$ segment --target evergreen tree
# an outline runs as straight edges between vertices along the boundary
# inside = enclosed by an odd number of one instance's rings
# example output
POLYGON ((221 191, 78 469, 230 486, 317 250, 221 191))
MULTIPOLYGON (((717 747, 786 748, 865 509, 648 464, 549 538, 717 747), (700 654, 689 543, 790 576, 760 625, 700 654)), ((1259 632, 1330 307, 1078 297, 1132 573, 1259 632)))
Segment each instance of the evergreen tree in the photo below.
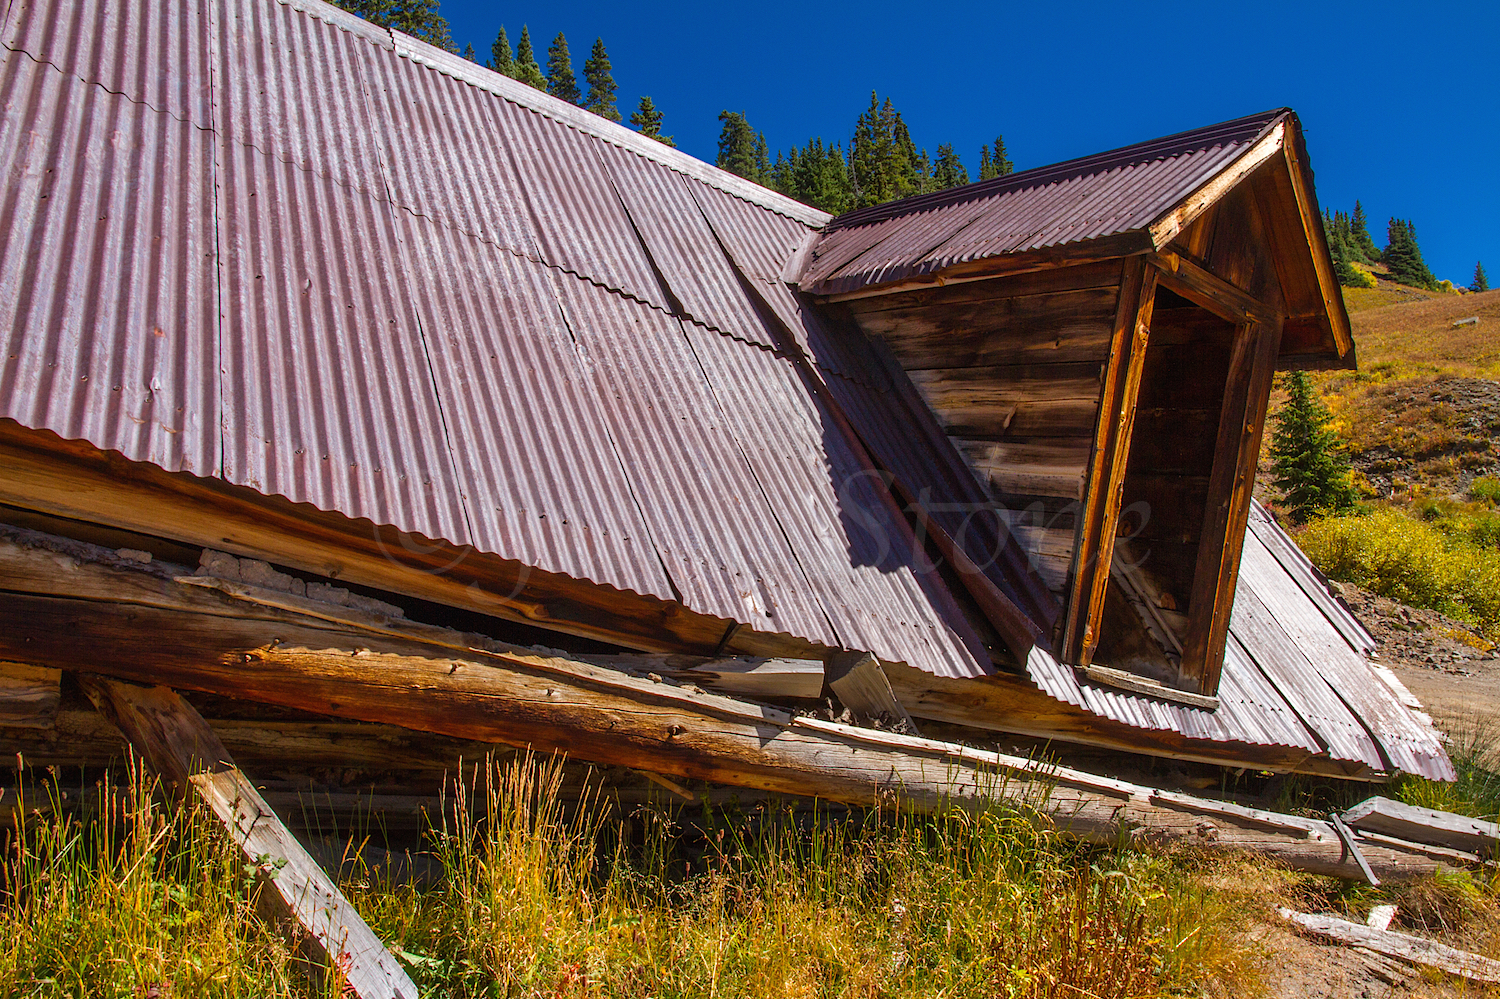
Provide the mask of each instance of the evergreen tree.
POLYGON ((725 170, 754 181, 759 179, 757 175, 757 143, 756 134, 749 124, 744 114, 725 110, 719 116, 722 126, 718 146, 716 165, 725 170))
POLYGON ((639 101, 638 108, 630 117, 630 124, 636 128, 644 135, 675 149, 675 142, 672 137, 662 135, 663 114, 657 109, 649 96, 642 96, 639 101))
POLYGON ((477 54, 472 44, 466 44, 461 57, 467 60, 477 63, 477 54))
POLYGON ((1349 217, 1337 212, 1330 215, 1325 208, 1323 215, 1324 231, 1334 265, 1335 276, 1342 287, 1368 287, 1373 285, 1373 280, 1353 265, 1353 260, 1362 257, 1354 248, 1352 224, 1349 217))
POLYGON ((503 75, 514 78, 516 74, 516 65, 505 28, 502 25, 492 46, 489 68, 503 75))
POLYGON ((535 57, 527 25, 523 25, 522 35, 518 44, 514 64, 514 77, 521 82, 540 90, 547 90, 547 81, 535 57))
POLYGON ((969 184, 969 175, 952 144, 943 144, 938 146, 937 156, 933 168, 933 178, 938 191, 969 184))
POLYGON ((756 142, 755 155, 755 171, 753 179, 759 183, 765 184, 770 181, 772 169, 767 142, 763 133, 758 133, 756 142))
POLYGON ((336 5, 382 27, 394 29, 427 43, 457 53, 447 20, 439 13, 439 0, 334 0, 336 5))
POLYGON ((1436 280, 1423 261, 1417 242, 1414 224, 1409 220, 1390 218, 1388 226, 1388 244, 1383 257, 1389 269, 1391 279, 1409 285, 1431 289, 1436 287, 1436 280))
POLYGON ((588 97, 585 106, 588 110, 609 120, 617 122, 622 118, 616 106, 617 86, 612 76, 612 67, 601 38, 596 38, 591 54, 584 66, 584 74, 588 89, 588 97))
POLYGON ((1368 230, 1368 220, 1360 202, 1356 200, 1350 223, 1350 248, 1365 263, 1373 263, 1379 260, 1379 252, 1368 230))
POLYGON ((564 34, 560 32, 549 48, 547 70, 547 92, 561 100, 576 104, 580 104, 581 94, 572 65, 568 46, 564 34))
POLYGON ((1270 451, 1273 462, 1273 482, 1282 493, 1294 520, 1301 522, 1316 514, 1334 514, 1350 510, 1355 505, 1355 495, 1349 479, 1349 466, 1336 433, 1327 426, 1332 417, 1304 371, 1291 373, 1286 382, 1288 400, 1279 412, 1270 451))
POLYGON ((1470 292, 1483 292, 1489 290, 1487 278, 1481 262, 1476 262, 1473 277, 1469 286, 1470 292))
POLYGON ((980 176, 981 181, 1011 174, 1013 170, 1013 164, 1008 158, 1003 136, 997 136, 992 150, 991 146, 986 144, 981 147, 980 176))
POLYGON ((788 181, 783 193, 800 201, 836 215, 850 210, 853 206, 853 193, 849 165, 842 146, 837 144, 825 145, 821 138, 811 140, 800 150, 794 150, 788 161, 788 181))
POLYGON ((888 97, 882 104, 873 90, 870 108, 858 119, 850 157, 855 207, 864 207, 902 198, 917 192, 920 184, 918 155, 904 122, 888 97))

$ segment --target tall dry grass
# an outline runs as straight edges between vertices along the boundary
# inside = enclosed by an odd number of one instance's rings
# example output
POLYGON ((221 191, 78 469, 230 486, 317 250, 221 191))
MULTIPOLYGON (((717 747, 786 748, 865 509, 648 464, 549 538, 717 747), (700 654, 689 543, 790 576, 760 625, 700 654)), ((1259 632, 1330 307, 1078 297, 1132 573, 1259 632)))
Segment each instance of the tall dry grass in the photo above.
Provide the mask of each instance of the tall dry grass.
MULTIPOLYGON (((1247 994, 1254 982, 1255 955, 1241 933, 1250 914, 1269 904, 1217 860, 1081 847, 1015 811, 998 808, 920 817, 893 804, 864 814, 768 805, 744 809, 644 807, 624 812, 597 790, 580 801, 564 792, 561 762, 524 758, 471 771, 431 830, 428 845, 445 872, 437 886, 421 889, 378 872, 356 871, 344 889, 429 997, 748 997, 753 996, 1150 997, 1215 986, 1224 994, 1247 994)), ((0 898, 0 994, 32 996, 316 996, 281 942, 254 917, 254 884, 213 823, 198 810, 163 807, 141 780, 98 789, 99 800, 117 802, 84 821, 57 813, 29 818, 7 847, 0 898)))

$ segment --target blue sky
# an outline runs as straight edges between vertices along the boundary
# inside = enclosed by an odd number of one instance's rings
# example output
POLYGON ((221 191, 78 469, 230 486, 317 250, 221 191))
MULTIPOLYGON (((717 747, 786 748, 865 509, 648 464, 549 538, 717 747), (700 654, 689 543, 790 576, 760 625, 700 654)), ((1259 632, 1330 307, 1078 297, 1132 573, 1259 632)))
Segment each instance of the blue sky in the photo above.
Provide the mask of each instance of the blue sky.
POLYGON ((1382 3, 1128 4, 1037 3, 1027 4, 664 3, 635 5, 581 0, 560 4, 442 0, 458 46, 472 42, 482 59, 502 22, 514 43, 528 23, 541 60, 556 33, 565 31, 579 72, 595 37, 605 38, 627 117, 640 94, 651 94, 682 149, 712 161, 722 109, 742 110, 775 150, 810 138, 847 139, 872 90, 894 99, 920 147, 953 141, 972 174, 977 174, 979 147, 1001 132, 1019 170, 1286 105, 1302 117, 1322 206, 1348 209, 1358 197, 1372 219, 1372 235, 1383 246, 1385 220, 1392 214, 1414 220, 1425 258, 1437 276, 1467 285, 1476 259, 1484 261, 1493 284, 1500 276, 1500 3, 1382 3))

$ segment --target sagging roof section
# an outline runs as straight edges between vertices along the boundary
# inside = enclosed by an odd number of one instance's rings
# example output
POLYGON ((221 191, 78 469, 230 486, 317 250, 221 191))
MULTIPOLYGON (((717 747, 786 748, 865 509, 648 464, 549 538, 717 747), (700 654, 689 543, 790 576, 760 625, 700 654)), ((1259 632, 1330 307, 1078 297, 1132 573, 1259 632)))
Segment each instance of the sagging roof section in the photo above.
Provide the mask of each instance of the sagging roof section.
POLYGON ((410 533, 418 544, 469 545, 536 568, 683 605, 755 631, 862 649, 945 676, 987 671, 988 654, 945 592, 923 574, 909 529, 877 483, 859 479, 852 445, 808 396, 744 279, 766 290, 823 215, 507 79, 314 1, 222 0, 199 4, 126 5, 15 2, 5 23, 0 158, 11 184, 0 212, 0 303, 5 354, 0 416, 176 472, 192 472, 410 533))
POLYGON ((1368 661, 1376 644, 1349 611, 1329 593, 1325 582, 1260 504, 1254 504, 1246 538, 1217 710, 1209 711, 1081 682, 1074 670, 1039 649, 1027 661, 1030 678, 1049 695, 1103 717, 1143 728, 1171 730, 1190 738, 1224 742, 1301 747, 1383 772, 1401 771, 1443 780, 1454 780, 1454 772, 1435 730, 1405 704, 1412 699, 1393 675, 1368 661))

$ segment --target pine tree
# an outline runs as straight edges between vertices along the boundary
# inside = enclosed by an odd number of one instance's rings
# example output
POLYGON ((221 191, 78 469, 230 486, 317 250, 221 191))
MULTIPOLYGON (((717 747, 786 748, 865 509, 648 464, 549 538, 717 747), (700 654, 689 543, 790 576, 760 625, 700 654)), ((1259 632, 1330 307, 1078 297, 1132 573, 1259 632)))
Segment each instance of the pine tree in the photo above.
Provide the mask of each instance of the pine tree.
POLYGON ((521 82, 540 90, 547 90, 547 81, 536 60, 527 25, 523 25, 522 35, 518 44, 514 64, 514 77, 521 82))
POLYGON ((439 12, 439 0, 335 0, 336 5, 382 27, 394 29, 427 43, 456 53, 448 22, 439 12))
POLYGON ((992 156, 992 167, 995 171, 995 176, 1005 176, 1014 172, 1013 162, 1008 158, 1006 147, 1002 136, 997 135, 993 145, 992 156))
POLYGON ((1388 244, 1383 256, 1393 280, 1404 284, 1431 289, 1436 287, 1436 280, 1422 259, 1416 236, 1414 223, 1409 220, 1402 220, 1392 217, 1388 225, 1388 244))
POLYGON ((612 76, 612 67, 601 38, 596 38, 591 53, 584 66, 584 75, 588 90, 586 109, 609 120, 617 122, 622 118, 616 106, 617 86, 612 76))
POLYGON ((882 104, 873 90, 871 104, 857 122, 850 158, 853 181, 855 208, 879 204, 911 195, 919 189, 919 158, 906 126, 888 97, 882 104))
POLYGON ((638 108, 630 117, 630 124, 636 128, 644 135, 662 143, 667 146, 675 148, 675 142, 671 136, 661 135, 661 127, 663 123, 663 114, 654 104, 650 96, 642 96, 639 101, 638 108))
POLYGON ((1476 262, 1473 277, 1469 286, 1469 291, 1474 292, 1483 292, 1489 290, 1487 278, 1481 262, 1476 262))
POLYGON ((576 105, 581 102, 581 94, 571 63, 571 59, 567 42, 563 33, 559 32, 549 49, 547 69, 547 90, 552 96, 576 105))
POLYGON ((836 215, 850 210, 853 206, 853 195, 849 165, 842 146, 837 144, 825 145, 821 138, 811 140, 800 150, 794 150, 789 160, 787 188, 782 192, 800 201, 836 215))
POLYGON ((719 116, 722 126, 718 146, 716 165, 725 170, 751 180, 757 180, 757 148, 756 134, 749 124, 744 114, 725 110, 719 116))
POLYGON ((943 144, 938 146, 937 154, 933 169, 933 178, 937 189, 944 190, 968 184, 969 176, 952 144, 943 144))
POLYGON ((767 141, 763 133, 758 133, 755 150, 755 173, 753 178, 757 183, 766 184, 770 179, 772 169, 767 141))
POLYGON ((1301 522, 1316 514, 1334 514, 1349 511, 1355 504, 1355 494, 1349 479, 1349 465, 1337 435, 1328 425, 1332 416, 1304 371, 1291 373, 1286 382, 1288 399, 1278 414, 1270 451, 1273 462, 1273 482, 1282 493, 1294 520, 1301 522))
POLYGON ((516 65, 505 28, 502 25, 492 46, 489 68, 503 75, 514 78, 516 74, 516 65))
POLYGON ((477 63, 477 54, 472 44, 466 44, 461 57, 468 61, 477 63))
POLYGON ((1368 220, 1360 202, 1356 200, 1350 223, 1350 249, 1355 252, 1364 263, 1373 263, 1379 260, 1379 251, 1368 231, 1368 220))

